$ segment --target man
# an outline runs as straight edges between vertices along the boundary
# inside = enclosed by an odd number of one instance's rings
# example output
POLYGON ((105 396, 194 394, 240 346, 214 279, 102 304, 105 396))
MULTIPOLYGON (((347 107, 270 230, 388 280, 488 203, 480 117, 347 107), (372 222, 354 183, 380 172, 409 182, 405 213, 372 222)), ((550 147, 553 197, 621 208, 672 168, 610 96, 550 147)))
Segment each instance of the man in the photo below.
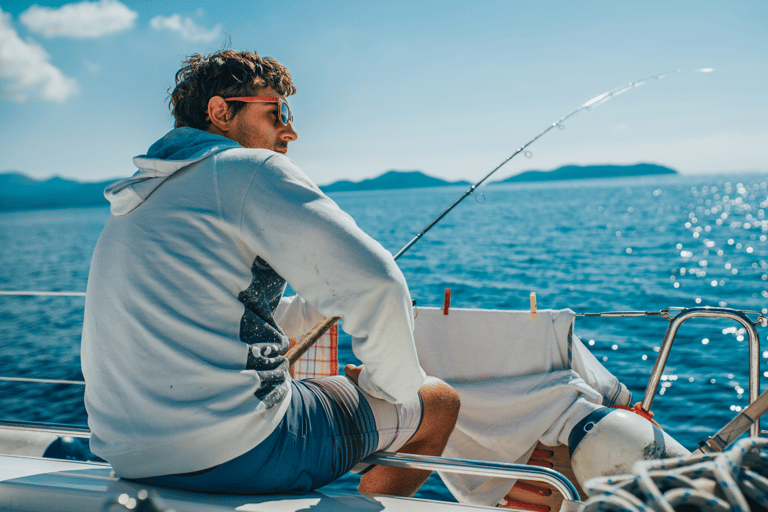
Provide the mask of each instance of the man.
MULTIPOLYGON (((365 234, 284 155, 297 136, 286 98, 295 92, 289 72, 276 61, 247 52, 222 51, 209 56, 193 55, 182 66, 169 102, 177 127, 151 146, 147 154, 133 159, 139 172, 106 188, 112 211, 93 254, 88 284, 81 354, 92 451, 110 462, 121 476, 156 484, 209 492, 250 493, 304 491, 324 485, 354 467, 362 458, 377 450, 440 455, 458 415, 458 394, 439 379, 426 378, 419 365, 412 337, 413 315, 408 288, 390 253, 365 234), (292 381, 284 354, 289 338, 306 332, 324 316, 340 316, 355 353, 365 366, 344 368, 347 375, 311 381, 292 381), (282 299, 287 280, 298 296, 282 299)), ((359 491, 411 495, 422 484, 430 472, 376 466, 362 476, 359 491)))

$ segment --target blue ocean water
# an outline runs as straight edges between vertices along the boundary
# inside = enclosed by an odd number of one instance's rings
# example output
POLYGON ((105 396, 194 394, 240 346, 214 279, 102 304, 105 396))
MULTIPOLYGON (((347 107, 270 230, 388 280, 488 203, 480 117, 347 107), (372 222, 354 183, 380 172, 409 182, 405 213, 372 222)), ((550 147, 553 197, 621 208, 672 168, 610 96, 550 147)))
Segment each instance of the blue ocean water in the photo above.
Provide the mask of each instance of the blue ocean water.
MULTIPOLYGON (((468 198, 398 260, 419 306, 441 306, 445 288, 452 289, 452 307, 477 308, 528 309, 530 292, 537 292, 538 308, 570 308, 578 313, 624 310, 656 311, 668 307, 723 306, 768 313, 768 173, 760 174, 653 177, 498 185, 481 188, 482 195, 468 198)), ((691 449, 718 429, 747 404, 748 368, 746 335, 740 325, 728 320, 697 319, 686 322, 679 332, 653 406, 656 418, 672 436, 691 449)), ((85 291, 91 250, 109 214, 107 207, 0 213, 0 290, 85 291)), ((80 380, 79 348, 84 298, 0 296, 0 375, 80 380)), ((465 190, 460 186, 442 188, 340 193, 331 195, 362 227, 394 254, 465 190)), ((658 317, 623 319, 577 318, 575 331, 599 359, 633 391, 636 400, 640 400, 668 322, 658 317)), ((23 385, 0 381, 0 409, 5 419, 84 424, 87 418, 82 403, 82 388, 62 385, 23 385)), ((446 492, 437 478, 431 479, 418 496, 446 498, 446 492)), ((354 362, 348 339, 342 336, 341 363, 354 362)), ((767 351, 761 353, 762 388, 768 383, 767 351)), ((335 486, 355 488, 355 477, 347 477, 335 486)), ((479 346, 472 353, 493 358, 479 346)))

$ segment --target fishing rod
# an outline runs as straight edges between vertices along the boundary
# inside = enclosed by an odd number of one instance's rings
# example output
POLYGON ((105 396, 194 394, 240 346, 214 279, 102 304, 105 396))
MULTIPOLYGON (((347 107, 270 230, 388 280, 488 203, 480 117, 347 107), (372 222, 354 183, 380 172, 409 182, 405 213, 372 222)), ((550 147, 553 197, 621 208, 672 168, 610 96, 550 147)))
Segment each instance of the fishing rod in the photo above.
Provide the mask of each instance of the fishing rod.
MULTIPOLYGON (((468 189, 446 209, 418 233, 398 252, 394 256, 394 260, 398 260, 402 255, 453 209, 477 188, 507 163, 521 153, 525 152, 528 147, 555 128, 563 129, 565 121, 580 112, 588 110, 600 105, 621 94, 651 81, 661 79, 671 75, 681 73, 680 68, 676 70, 650 76, 646 78, 626 84, 603 93, 589 100, 571 112, 551 124, 544 130, 515 151, 481 179, 468 189)), ((319 323, 309 332, 293 347, 286 352, 285 356, 292 365, 334 324, 341 318, 337 317, 327 317, 319 323)), ((702 72, 712 72, 711 68, 696 70, 702 72)))
POLYGON ((680 73, 680 69, 651 76, 638 81, 632 82, 601 94, 589 100, 573 111, 554 122, 544 130, 522 146, 504 160, 480 180, 469 188, 455 201, 423 229, 394 256, 395 261, 446 215, 477 188, 507 163, 547 133, 555 128, 563 129, 565 125, 561 124, 583 110, 589 110, 627 91, 653 80, 658 80, 670 75, 680 73))

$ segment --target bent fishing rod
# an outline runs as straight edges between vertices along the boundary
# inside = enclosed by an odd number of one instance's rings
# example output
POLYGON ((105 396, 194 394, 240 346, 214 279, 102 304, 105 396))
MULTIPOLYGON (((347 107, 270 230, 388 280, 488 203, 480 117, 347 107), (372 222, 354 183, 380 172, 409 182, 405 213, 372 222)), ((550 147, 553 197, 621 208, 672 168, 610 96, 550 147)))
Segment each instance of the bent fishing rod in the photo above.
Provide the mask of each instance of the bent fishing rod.
MULTIPOLYGON (((544 130, 515 151, 481 179, 468 189, 447 208, 418 233, 398 252, 394 256, 394 260, 398 259, 453 209, 502 167, 519 154, 525 152, 528 147, 555 128, 563 129, 565 121, 582 111, 586 111, 600 105, 621 94, 651 81, 661 79, 674 74, 682 72, 678 69, 673 71, 650 76, 641 80, 629 83, 603 93, 589 100, 571 112, 552 123, 544 130)), ((338 321, 341 317, 327 317, 319 323, 298 342, 286 352, 285 356, 291 366, 334 324, 338 321)), ((700 72, 708 72, 712 69, 701 69, 700 72)))

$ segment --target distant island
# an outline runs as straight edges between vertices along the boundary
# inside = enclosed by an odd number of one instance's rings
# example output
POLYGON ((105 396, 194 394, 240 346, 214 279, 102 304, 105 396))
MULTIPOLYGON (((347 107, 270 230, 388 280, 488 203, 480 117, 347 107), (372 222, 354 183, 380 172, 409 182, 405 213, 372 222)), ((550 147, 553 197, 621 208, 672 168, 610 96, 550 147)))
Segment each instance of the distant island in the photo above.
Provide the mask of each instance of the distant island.
POLYGON ((39 209, 86 206, 109 205, 103 194, 104 187, 116 180, 93 183, 87 183, 55 177, 44 180, 38 180, 16 171, 7 171, 0 174, 0 211, 28 209, 39 209))
POLYGON ((466 181, 448 181, 429 176, 419 171, 399 171, 391 170, 375 178, 354 182, 346 180, 337 181, 320 187, 325 193, 332 192, 399 189, 435 187, 458 185, 469 185, 470 183, 466 181))
MULTIPOLYGON (((31 209, 58 208, 88 206, 107 206, 108 202, 103 195, 104 188, 115 180, 92 183, 53 177, 46 180, 37 180, 17 171, 0 172, 0 211, 31 209)), ((550 171, 541 171, 535 170, 524 172, 491 184, 519 182, 532 182, 655 175, 669 175, 678 174, 675 170, 659 165, 642 163, 634 165, 601 165, 585 166, 569 165, 550 171)), ((449 181, 427 175, 419 171, 399 171, 391 170, 377 177, 356 182, 343 180, 319 187, 326 193, 353 191, 380 190, 440 187, 447 186, 470 186, 470 181, 449 181)))
POLYGON ((530 170, 493 183, 530 182, 606 178, 653 175, 664 175, 677 174, 677 171, 670 168, 653 164, 642 163, 633 165, 592 165, 588 166, 568 165, 550 171, 530 170))
MULTIPOLYGON (((633 165, 594 165, 588 166, 568 165, 549 171, 531 170, 513 176, 501 181, 491 182, 493 184, 516 182, 533 182, 582 179, 609 178, 652 175, 665 175, 678 174, 671 168, 653 164, 641 163, 633 165)), ((388 171, 381 176, 356 182, 343 180, 319 187, 325 192, 420 188, 459 185, 470 186, 470 181, 448 181, 426 175, 418 171, 388 171)))

